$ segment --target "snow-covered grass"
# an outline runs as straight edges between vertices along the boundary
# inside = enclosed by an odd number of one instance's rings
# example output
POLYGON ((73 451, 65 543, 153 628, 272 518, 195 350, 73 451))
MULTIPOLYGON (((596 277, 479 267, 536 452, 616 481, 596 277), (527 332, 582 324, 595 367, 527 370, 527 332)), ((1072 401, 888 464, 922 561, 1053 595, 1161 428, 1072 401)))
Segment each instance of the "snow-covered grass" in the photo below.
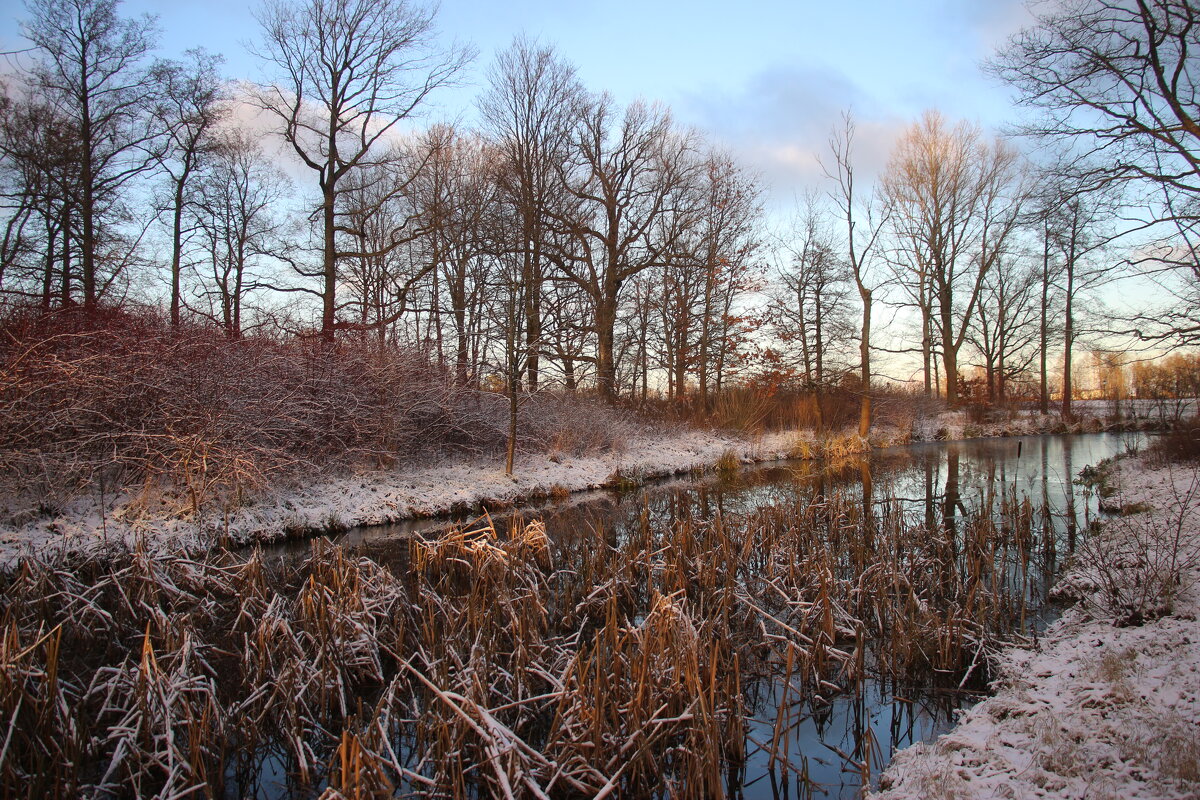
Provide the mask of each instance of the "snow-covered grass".
POLYGON ((21 552, 91 553, 115 544, 125 548, 140 540, 151 549, 204 549, 223 539, 234 544, 271 541, 306 533, 438 515, 467 508, 508 506, 528 499, 621 484, 713 467, 722 457, 743 462, 770 460, 795 455, 801 442, 808 453, 816 450, 811 438, 791 433, 769 434, 753 438, 707 431, 694 430, 637 437, 621 449, 580 456, 539 454, 519 456, 512 477, 505 475, 501 460, 451 462, 440 466, 371 470, 320 479, 301 486, 275 488, 251 498, 230 512, 187 517, 178 516, 173 503, 128 497, 106 498, 107 513, 100 514, 100 497, 79 499, 58 514, 0 528, 0 565, 12 565, 21 552))
POLYGON ((1107 521, 1078 551, 1060 585, 1059 593, 1078 600, 1032 649, 1010 649, 1001 654, 996 694, 970 710, 956 729, 932 743, 917 745, 897 755, 884 775, 876 800, 910 798, 1192 798, 1200 796, 1200 481, 1193 466, 1157 466, 1144 458, 1121 461, 1107 472, 1106 506, 1130 513, 1107 521))
MULTIPOLYGON (((809 429, 748 436, 728 432, 688 429, 669 431, 633 426, 641 432, 614 446, 548 448, 519 455, 512 477, 504 475, 499 455, 473 459, 464 455, 436 466, 404 464, 388 468, 337 470, 316 474, 308 481, 295 477, 245 494, 238 506, 223 511, 214 501, 200 507, 198 514, 170 493, 85 494, 42 513, 30 511, 28 498, 0 497, 0 569, 13 564, 21 552, 76 554, 93 553, 115 544, 119 553, 138 541, 153 550, 205 550, 220 541, 230 544, 263 542, 362 525, 375 525, 478 508, 506 507, 530 500, 611 485, 627 487, 648 479, 712 468, 724 461, 752 462, 786 458, 842 457, 863 452, 867 446, 850 431, 819 436, 809 429)), ((938 404, 904 413, 885 413, 871 433, 871 447, 886 447, 921 441, 1105 430, 1108 425, 1101 416, 1109 406, 1079 403, 1080 418, 1068 427, 1058 416, 1016 411, 975 422, 969 412, 940 410, 938 404)))

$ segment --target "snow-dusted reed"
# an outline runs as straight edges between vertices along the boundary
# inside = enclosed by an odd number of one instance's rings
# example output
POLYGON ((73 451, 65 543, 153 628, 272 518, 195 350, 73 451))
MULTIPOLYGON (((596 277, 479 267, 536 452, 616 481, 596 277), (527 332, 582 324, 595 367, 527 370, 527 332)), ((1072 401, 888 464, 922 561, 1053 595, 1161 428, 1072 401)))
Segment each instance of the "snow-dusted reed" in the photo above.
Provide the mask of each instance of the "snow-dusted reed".
POLYGON ((1035 647, 1005 650, 1000 657, 996 695, 972 709, 955 730, 931 744, 917 745, 898 755, 884 776, 879 800, 943 798, 1045 797, 1108 800, 1117 798, 1178 799, 1200 797, 1200 475, 1193 464, 1162 464, 1154 453, 1108 465, 1097 475, 1104 506, 1122 515, 1108 520, 1084 542, 1055 592, 1076 602, 1035 647))
MULTIPOLYGON (((988 650, 1023 624, 1026 581, 1037 580, 1037 516, 1028 504, 997 496, 989 509, 931 529, 852 497, 837 495, 764 508, 738 519, 683 519, 667 527, 644 523, 621 535, 589 530, 551 541, 538 521, 499 535, 488 523, 411 543, 403 556, 383 564, 316 541, 302 564, 269 563, 259 554, 216 553, 197 559, 133 551, 122 567, 113 559, 58 565, 30 558, 4 580, 0 610, 7 627, 0 652, 0 717, 8 726, 0 782, 40 796, 100 796, 111 790, 161 796, 253 794, 273 776, 287 775, 286 791, 303 794, 323 785, 350 797, 402 791, 438 797, 657 796, 714 797, 739 781, 753 750, 771 752, 771 769, 786 774, 799 772, 784 744, 808 705, 837 692, 856 692, 870 674, 926 678, 935 670, 954 686, 976 676, 988 650), (749 736, 748 719, 767 714, 775 721, 769 741, 749 736), (769 709, 754 698, 782 697, 769 709)), ((868 779, 874 759, 866 739, 847 761, 868 779)))

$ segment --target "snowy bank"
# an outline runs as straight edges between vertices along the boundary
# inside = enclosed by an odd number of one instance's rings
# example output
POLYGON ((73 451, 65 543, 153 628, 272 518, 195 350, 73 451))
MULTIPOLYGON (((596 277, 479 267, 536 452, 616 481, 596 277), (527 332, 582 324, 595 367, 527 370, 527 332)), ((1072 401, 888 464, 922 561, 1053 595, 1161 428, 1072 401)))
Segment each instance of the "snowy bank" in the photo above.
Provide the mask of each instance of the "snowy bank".
POLYGON ((1111 519, 1079 551, 1060 584, 1059 594, 1078 600, 1033 649, 1010 649, 1001 654, 995 695, 972 708, 953 731, 928 744, 919 744, 897 754, 882 778, 877 800, 909 798, 1189 798, 1200 796, 1200 489, 1194 467, 1155 467, 1140 459, 1129 459, 1109 469, 1106 506, 1131 514, 1111 519))
MULTIPOLYGON (((230 544, 262 543, 362 525, 378 525, 484 507, 492 509, 535 499, 711 468, 725 456, 746 463, 788 458, 841 457, 864 452, 864 443, 850 431, 819 438, 813 431, 782 431, 751 437, 724 432, 689 430, 683 432, 639 435, 618 449, 577 456, 535 453, 518 456, 513 477, 505 476, 500 456, 473 460, 460 459, 438 466, 406 466, 316 477, 303 485, 274 486, 246 498, 226 514, 209 509, 198 516, 182 513, 178 498, 96 494, 79 498, 50 514, 39 515, 0 500, 0 570, 12 565, 22 552, 70 554, 93 553, 112 547, 118 552, 139 542, 155 550, 208 549, 220 540, 230 544)), ((972 423, 966 411, 943 411, 899 424, 883 421, 871 430, 871 447, 899 446, 914 441, 951 440, 984 436, 1017 436, 1044 433, 1092 432, 1106 429, 1098 418, 1086 417, 1067 428, 1056 415, 1013 414, 998 422, 972 423)))
POLYGON ((1129 405, 1120 417, 1113 416, 1108 404, 1091 401, 1078 401, 1074 407, 1075 420, 1067 423, 1057 411, 1044 415, 1034 410, 995 410, 975 415, 965 410, 947 410, 915 418, 909 427, 909 435, 912 441, 928 441, 1052 434, 1070 434, 1133 430, 1158 430, 1169 426, 1172 421, 1156 415, 1154 407, 1129 405))
POLYGON ((480 506, 508 506, 523 500, 705 469, 731 455, 743 463, 784 458, 796 454, 798 445, 812 439, 792 433, 776 433, 754 438, 703 431, 687 431, 675 434, 639 437, 618 451, 576 457, 535 454, 518 457, 513 477, 504 474, 501 460, 461 461, 439 466, 366 471, 334 477, 322 477, 299 488, 276 489, 251 498, 225 515, 185 519, 172 514, 164 500, 157 508, 125 498, 109 499, 108 512, 102 515, 98 498, 83 498, 56 515, 0 528, 0 566, 11 566, 21 552, 58 553, 94 553, 113 545, 129 547, 140 541, 152 549, 208 548, 221 539, 237 544, 273 541, 301 534, 439 515, 480 506))

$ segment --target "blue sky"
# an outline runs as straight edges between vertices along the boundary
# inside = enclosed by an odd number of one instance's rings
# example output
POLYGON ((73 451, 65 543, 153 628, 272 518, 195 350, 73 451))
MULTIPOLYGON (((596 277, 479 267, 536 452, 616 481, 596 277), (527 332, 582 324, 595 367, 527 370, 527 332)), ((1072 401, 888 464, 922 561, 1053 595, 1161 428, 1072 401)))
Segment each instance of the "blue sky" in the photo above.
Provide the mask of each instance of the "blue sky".
MULTIPOLYGON (((736 152, 746 164, 759 171, 770 193, 769 205, 789 205, 795 192, 820 176, 815 161, 842 109, 852 107, 859 121, 859 154, 867 171, 883 168, 894 134, 926 108, 937 107, 950 117, 970 119, 994 131, 1015 118, 1007 90, 982 74, 978 63, 1027 19, 1022 0, 863 0, 844 2, 757 0, 729 3, 706 0, 506 0, 443 0, 438 17, 442 38, 473 43, 480 52, 462 88, 442 92, 427 112, 430 118, 473 120, 473 102, 493 55, 521 32, 555 46, 576 65, 589 88, 609 90, 623 102, 639 97, 670 104, 679 122, 697 127, 736 152)), ((163 35, 160 55, 170 56, 197 45, 224 54, 229 77, 259 79, 259 66, 242 45, 258 35, 251 4, 237 0, 125 0, 126 14, 158 14, 163 35)), ((18 20, 24 13, 22 4, 9 2, 0 25, 0 48, 21 47, 18 20)))

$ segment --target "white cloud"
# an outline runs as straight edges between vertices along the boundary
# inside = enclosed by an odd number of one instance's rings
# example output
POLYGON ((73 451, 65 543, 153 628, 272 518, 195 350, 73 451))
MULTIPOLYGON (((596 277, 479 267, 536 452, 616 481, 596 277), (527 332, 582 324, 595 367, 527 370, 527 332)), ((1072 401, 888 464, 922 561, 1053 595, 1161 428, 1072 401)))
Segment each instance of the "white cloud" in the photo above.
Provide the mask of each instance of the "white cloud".
POLYGON ((826 188, 822 161, 828 161, 830 136, 840 127, 843 112, 852 111, 856 121, 855 156, 860 175, 868 179, 883 171, 896 136, 909 121, 887 109, 841 73, 825 68, 775 67, 756 74, 737 92, 695 94, 685 97, 679 107, 679 117, 697 126, 733 150, 744 163, 758 171, 771 191, 770 202, 778 207, 790 206, 794 197, 809 187, 826 188))

